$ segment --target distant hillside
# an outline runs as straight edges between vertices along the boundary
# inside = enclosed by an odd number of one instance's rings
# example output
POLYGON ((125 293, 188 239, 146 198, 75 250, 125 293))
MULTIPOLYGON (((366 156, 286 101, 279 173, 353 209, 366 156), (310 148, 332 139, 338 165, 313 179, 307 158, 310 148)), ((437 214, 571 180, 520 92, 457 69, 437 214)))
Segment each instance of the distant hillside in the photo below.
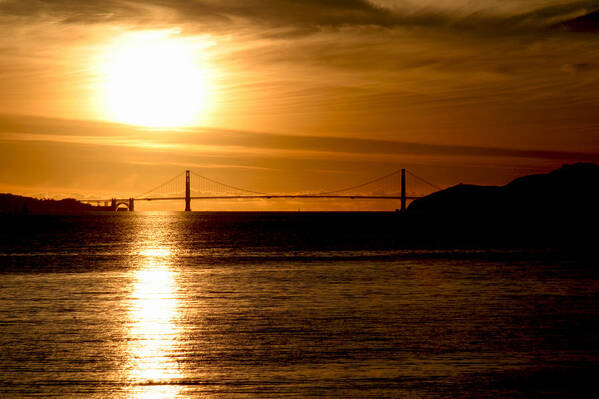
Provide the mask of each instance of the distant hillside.
POLYGON ((431 237, 440 242, 475 242, 496 244, 517 242, 526 245, 552 245, 558 242, 580 243, 594 241, 599 220, 599 166, 591 163, 579 163, 565 166, 546 174, 531 175, 518 178, 503 186, 484 186, 460 184, 413 201, 408 208, 407 219, 412 222, 414 234, 423 237, 431 237))
POLYGON ((408 212, 439 216, 444 215, 465 218, 483 216, 487 218, 516 216, 521 217, 541 216, 550 218, 585 213, 596 213, 599 207, 599 166, 591 163, 578 163, 573 165, 565 165, 558 169, 546 174, 531 175, 518 178, 503 186, 483 186, 463 184, 457 185, 414 201, 408 206, 408 212))
POLYGON ((28 197, 9 194, 0 194, 0 214, 12 214, 35 213, 58 212, 73 212, 90 211, 103 210, 103 207, 96 207, 89 204, 85 204, 71 198, 59 200, 45 199, 39 199, 28 197))

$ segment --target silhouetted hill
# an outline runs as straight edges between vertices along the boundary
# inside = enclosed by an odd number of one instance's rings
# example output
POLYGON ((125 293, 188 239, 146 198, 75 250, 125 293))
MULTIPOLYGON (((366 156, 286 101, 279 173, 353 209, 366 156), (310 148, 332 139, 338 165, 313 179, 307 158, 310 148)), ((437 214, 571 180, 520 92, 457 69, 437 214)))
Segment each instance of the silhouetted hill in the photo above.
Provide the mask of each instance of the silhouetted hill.
POLYGON ((103 207, 96 207, 89 204, 85 204, 71 198, 59 200, 45 199, 39 199, 23 196, 8 194, 0 194, 0 214, 46 213, 51 212, 71 212, 92 211, 103 210, 103 207))
POLYGON ((503 186, 482 186, 462 184, 440 191, 412 202, 408 208, 407 217, 424 237, 423 226, 434 236, 441 240, 458 240, 488 242, 526 242, 542 244, 563 240, 569 241, 576 240, 586 241, 594 238, 599 218, 599 166, 591 163, 579 163, 565 166, 546 174, 531 175, 518 178, 503 186))
POLYGON ((599 194, 599 166, 591 163, 579 163, 572 165, 565 165, 559 169, 546 174, 531 175, 518 178, 503 186, 482 186, 463 184, 457 185, 414 201, 408 206, 408 211, 433 215, 443 214, 464 217, 487 216, 499 215, 503 217, 513 215, 524 216, 539 215, 549 217, 557 217, 573 213, 597 212, 597 194, 599 194))
POLYGON ((560 23, 554 26, 554 28, 563 29, 570 31, 578 32, 595 33, 599 33, 599 10, 595 10, 586 14, 560 23))

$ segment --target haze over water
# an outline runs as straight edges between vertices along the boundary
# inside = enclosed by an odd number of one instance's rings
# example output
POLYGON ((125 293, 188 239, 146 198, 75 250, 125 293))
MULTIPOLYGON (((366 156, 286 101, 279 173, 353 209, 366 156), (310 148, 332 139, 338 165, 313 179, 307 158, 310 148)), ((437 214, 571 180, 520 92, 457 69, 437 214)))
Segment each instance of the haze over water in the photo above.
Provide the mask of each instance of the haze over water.
POLYGON ((590 371, 597 368, 597 327, 599 283, 595 265, 582 261, 559 261, 512 251, 435 251, 402 249, 393 232, 402 225, 390 214, 272 213, 139 213, 106 215, 36 216, 8 219, 0 229, 0 396, 7 397, 263 398, 504 397, 572 396, 589 389, 590 371))

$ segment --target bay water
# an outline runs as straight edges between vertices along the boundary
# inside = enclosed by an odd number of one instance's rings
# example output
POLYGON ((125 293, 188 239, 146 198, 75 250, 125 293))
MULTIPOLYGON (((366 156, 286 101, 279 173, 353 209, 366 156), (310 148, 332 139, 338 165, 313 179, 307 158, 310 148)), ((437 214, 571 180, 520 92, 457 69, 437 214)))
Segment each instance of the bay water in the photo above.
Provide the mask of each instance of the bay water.
POLYGON ((35 215, 2 217, 0 231, 0 397, 262 398, 450 398, 586 397, 592 391, 599 364, 599 276, 594 258, 568 258, 553 256, 550 250, 411 248, 396 238, 402 222, 389 213, 140 213, 136 212, 76 215, 35 215))

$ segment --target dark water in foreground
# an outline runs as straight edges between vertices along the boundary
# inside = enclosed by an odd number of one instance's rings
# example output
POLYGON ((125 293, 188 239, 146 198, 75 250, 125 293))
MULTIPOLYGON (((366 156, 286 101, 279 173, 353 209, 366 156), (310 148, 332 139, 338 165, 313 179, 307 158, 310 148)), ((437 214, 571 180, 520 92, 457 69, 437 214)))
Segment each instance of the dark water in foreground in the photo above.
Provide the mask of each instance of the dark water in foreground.
POLYGON ((405 250, 396 240, 397 223, 384 214, 134 214, 122 215, 34 216, 18 219, 0 219, 0 383, 1 397, 268 398, 319 398, 460 397, 495 398, 542 397, 589 397, 599 364, 599 275, 595 260, 556 260, 542 252, 405 250))

